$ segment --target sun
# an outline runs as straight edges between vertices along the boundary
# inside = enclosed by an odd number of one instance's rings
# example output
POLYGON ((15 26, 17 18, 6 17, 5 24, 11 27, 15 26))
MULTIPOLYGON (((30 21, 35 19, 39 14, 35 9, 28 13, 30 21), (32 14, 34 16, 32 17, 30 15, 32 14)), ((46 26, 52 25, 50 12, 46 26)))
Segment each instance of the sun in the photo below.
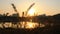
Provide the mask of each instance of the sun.
POLYGON ((34 16, 35 11, 32 7, 28 12, 29 17, 30 16, 34 16))

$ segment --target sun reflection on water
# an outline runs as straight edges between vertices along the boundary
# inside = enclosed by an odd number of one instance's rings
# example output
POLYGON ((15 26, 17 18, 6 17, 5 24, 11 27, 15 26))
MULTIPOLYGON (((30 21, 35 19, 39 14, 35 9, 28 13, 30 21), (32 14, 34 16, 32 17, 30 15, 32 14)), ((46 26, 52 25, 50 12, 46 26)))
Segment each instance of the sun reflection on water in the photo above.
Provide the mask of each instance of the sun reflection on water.
POLYGON ((21 28, 29 29, 33 29, 38 27, 40 25, 38 23, 28 22, 22 22, 21 25, 22 27, 21 28))
POLYGON ((26 29, 33 29, 38 27, 40 25, 38 23, 34 23, 30 22, 26 24, 26 29))
POLYGON ((5 22, 7 23, 0 23, 0 28, 16 28, 16 29, 20 28, 21 30, 21 28, 26 29, 33 29, 38 27, 42 28, 40 27, 45 27, 45 25, 41 23, 39 24, 40 23, 30 22, 20 22, 16 24, 5 22))

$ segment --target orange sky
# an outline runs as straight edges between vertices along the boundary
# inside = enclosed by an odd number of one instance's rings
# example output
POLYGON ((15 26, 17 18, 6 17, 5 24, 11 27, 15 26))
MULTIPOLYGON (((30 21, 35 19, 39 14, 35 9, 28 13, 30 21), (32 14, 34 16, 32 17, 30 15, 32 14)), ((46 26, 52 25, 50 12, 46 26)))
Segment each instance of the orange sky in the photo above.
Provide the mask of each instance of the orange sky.
POLYGON ((60 0, 0 0, 0 14, 3 13, 1 14, 5 13, 9 12, 7 13, 11 14, 15 13, 13 7, 12 9, 11 3, 14 3, 21 17, 23 10, 25 12, 32 3, 36 3, 35 4, 32 8, 36 9, 35 10, 35 13, 41 15, 41 14, 52 15, 60 13, 60 1, 59 3, 60 0))

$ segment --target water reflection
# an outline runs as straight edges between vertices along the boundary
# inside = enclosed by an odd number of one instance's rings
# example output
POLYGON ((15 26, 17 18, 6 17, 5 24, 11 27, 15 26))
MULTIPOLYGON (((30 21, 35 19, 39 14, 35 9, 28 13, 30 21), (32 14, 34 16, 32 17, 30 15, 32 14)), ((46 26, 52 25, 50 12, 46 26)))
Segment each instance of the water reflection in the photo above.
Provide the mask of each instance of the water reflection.
POLYGON ((33 22, 20 22, 16 24, 14 24, 10 22, 11 23, 5 22, 7 23, 0 23, 0 28, 14 28, 19 29, 17 28, 29 29, 33 29, 38 27, 42 28, 40 27, 45 27, 45 25, 41 23, 33 22))
POLYGON ((38 27, 40 25, 38 23, 30 22, 25 22, 25 25, 24 25, 26 29, 33 29, 38 27))

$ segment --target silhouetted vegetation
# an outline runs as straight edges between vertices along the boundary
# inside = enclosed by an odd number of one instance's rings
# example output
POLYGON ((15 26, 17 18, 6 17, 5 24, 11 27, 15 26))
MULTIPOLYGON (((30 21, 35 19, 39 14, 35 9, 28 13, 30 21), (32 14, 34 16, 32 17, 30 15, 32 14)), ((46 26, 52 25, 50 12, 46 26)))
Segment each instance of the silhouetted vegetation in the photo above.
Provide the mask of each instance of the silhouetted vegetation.
POLYGON ((0 22, 3 19, 3 20, 6 20, 6 18, 9 18, 9 19, 7 19, 9 21, 10 18, 13 21, 13 20, 18 22, 19 20, 22 20, 22 21, 26 19, 26 21, 28 20, 29 21, 29 19, 32 19, 33 22, 44 23, 44 24, 47 24, 47 25, 44 27, 43 28, 40 28, 40 27, 31 30, 29 29, 29 30, 28 29, 14 29, 14 28, 3 28, 3 29, 0 29, 0 34, 60 34, 60 14, 54 15, 53 16, 34 16, 32 18, 25 18, 23 17, 21 19, 14 17, 11 18, 11 17, 7 17, 6 15, 5 17, 0 17, 0 22), (15 20, 15 18, 17 19, 15 20), (19 19, 19 20, 18 19, 19 19), (47 24, 48 23, 48 24, 47 24))

